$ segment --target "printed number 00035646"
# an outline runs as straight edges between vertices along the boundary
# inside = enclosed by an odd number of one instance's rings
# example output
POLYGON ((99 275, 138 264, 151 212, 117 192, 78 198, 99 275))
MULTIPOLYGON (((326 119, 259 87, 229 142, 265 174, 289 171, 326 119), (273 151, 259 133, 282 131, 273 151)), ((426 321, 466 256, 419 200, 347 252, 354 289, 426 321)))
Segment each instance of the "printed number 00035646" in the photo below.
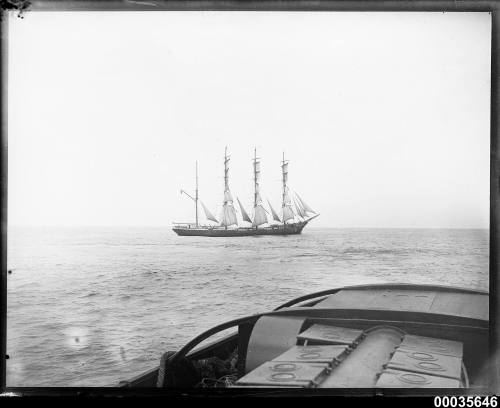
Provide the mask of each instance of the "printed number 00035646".
POLYGON ((457 407, 462 408, 468 407, 469 408, 477 407, 478 408, 483 407, 492 408, 496 408, 498 404, 497 396, 436 396, 434 399, 434 406, 437 408, 453 408, 457 407))

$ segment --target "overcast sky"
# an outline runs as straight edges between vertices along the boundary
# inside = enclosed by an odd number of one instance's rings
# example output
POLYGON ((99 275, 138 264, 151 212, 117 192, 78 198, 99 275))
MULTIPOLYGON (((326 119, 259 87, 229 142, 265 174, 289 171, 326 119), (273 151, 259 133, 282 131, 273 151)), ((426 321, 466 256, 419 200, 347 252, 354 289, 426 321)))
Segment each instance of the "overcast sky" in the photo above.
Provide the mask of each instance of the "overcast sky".
POLYGON ((487 228, 489 223, 490 13, 192 12, 75 12, 71 13, 27 12, 23 19, 9 16, 9 189, 8 212, 10 225, 100 225, 163 226, 175 221, 194 221, 193 204, 179 189, 194 190, 195 163, 198 159, 201 199, 217 215, 223 200, 223 155, 226 144, 231 154, 231 190, 250 210, 253 192, 251 159, 255 145, 262 160, 262 192, 276 207, 280 207, 280 161, 283 150, 290 161, 289 184, 320 216, 311 223, 318 227, 424 227, 487 228))

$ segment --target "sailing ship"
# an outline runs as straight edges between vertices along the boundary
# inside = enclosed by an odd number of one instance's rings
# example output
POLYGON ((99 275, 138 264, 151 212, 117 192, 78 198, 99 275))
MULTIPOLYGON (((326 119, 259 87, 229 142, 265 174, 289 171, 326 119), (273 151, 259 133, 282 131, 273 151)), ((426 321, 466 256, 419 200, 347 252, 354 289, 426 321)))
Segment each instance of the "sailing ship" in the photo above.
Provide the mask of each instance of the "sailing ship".
POLYGON ((282 175, 282 192, 281 217, 275 210, 268 199, 266 200, 269 207, 270 213, 266 210, 260 191, 260 177, 261 169, 260 162, 255 148, 253 157, 254 189, 253 217, 250 216, 237 196, 237 200, 240 210, 242 222, 238 221, 237 212, 234 199, 229 186, 229 165, 230 157, 227 153, 226 146, 224 157, 224 196, 220 220, 220 222, 199 198, 198 189, 198 166, 196 161, 196 183, 194 197, 184 190, 180 191, 195 202, 195 223, 173 223, 173 231, 180 236, 195 236, 228 237, 262 235, 283 235, 300 234, 306 225, 313 219, 319 216, 296 192, 292 192, 288 186, 288 170, 289 160, 285 159, 284 152, 281 163, 282 175), (199 201, 207 219, 216 224, 203 225, 199 222, 198 203, 199 201))

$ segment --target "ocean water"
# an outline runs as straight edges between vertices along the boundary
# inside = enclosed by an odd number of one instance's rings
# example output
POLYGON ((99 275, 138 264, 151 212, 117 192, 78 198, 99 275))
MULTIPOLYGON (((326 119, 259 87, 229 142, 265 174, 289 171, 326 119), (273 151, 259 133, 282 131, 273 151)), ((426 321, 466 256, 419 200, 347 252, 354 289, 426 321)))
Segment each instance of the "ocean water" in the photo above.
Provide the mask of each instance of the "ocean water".
POLYGON ((316 291, 346 285, 382 282, 401 282, 451 285, 488 290, 489 234, 488 230, 396 229, 319 229, 308 226, 299 236, 226 238, 178 237, 168 228, 10 228, 8 240, 8 266, 13 272, 8 277, 8 291, 7 386, 109 386, 137 375, 157 365, 163 352, 176 349, 204 330, 230 319, 271 309, 295 297, 316 291))

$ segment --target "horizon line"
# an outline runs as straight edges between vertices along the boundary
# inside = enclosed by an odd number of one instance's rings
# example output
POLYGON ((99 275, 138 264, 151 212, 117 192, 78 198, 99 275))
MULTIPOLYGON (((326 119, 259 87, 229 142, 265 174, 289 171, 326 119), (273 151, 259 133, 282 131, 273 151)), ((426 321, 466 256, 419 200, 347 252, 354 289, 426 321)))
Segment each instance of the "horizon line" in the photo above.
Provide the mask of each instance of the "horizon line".
MULTIPOLYGON (((490 226, 484 227, 446 226, 398 226, 400 227, 392 226, 318 226, 309 226, 308 229, 450 229, 473 230, 490 230, 490 226)), ((171 229, 173 225, 100 225, 94 224, 96 225, 7 225, 7 228, 164 228, 171 229)))

